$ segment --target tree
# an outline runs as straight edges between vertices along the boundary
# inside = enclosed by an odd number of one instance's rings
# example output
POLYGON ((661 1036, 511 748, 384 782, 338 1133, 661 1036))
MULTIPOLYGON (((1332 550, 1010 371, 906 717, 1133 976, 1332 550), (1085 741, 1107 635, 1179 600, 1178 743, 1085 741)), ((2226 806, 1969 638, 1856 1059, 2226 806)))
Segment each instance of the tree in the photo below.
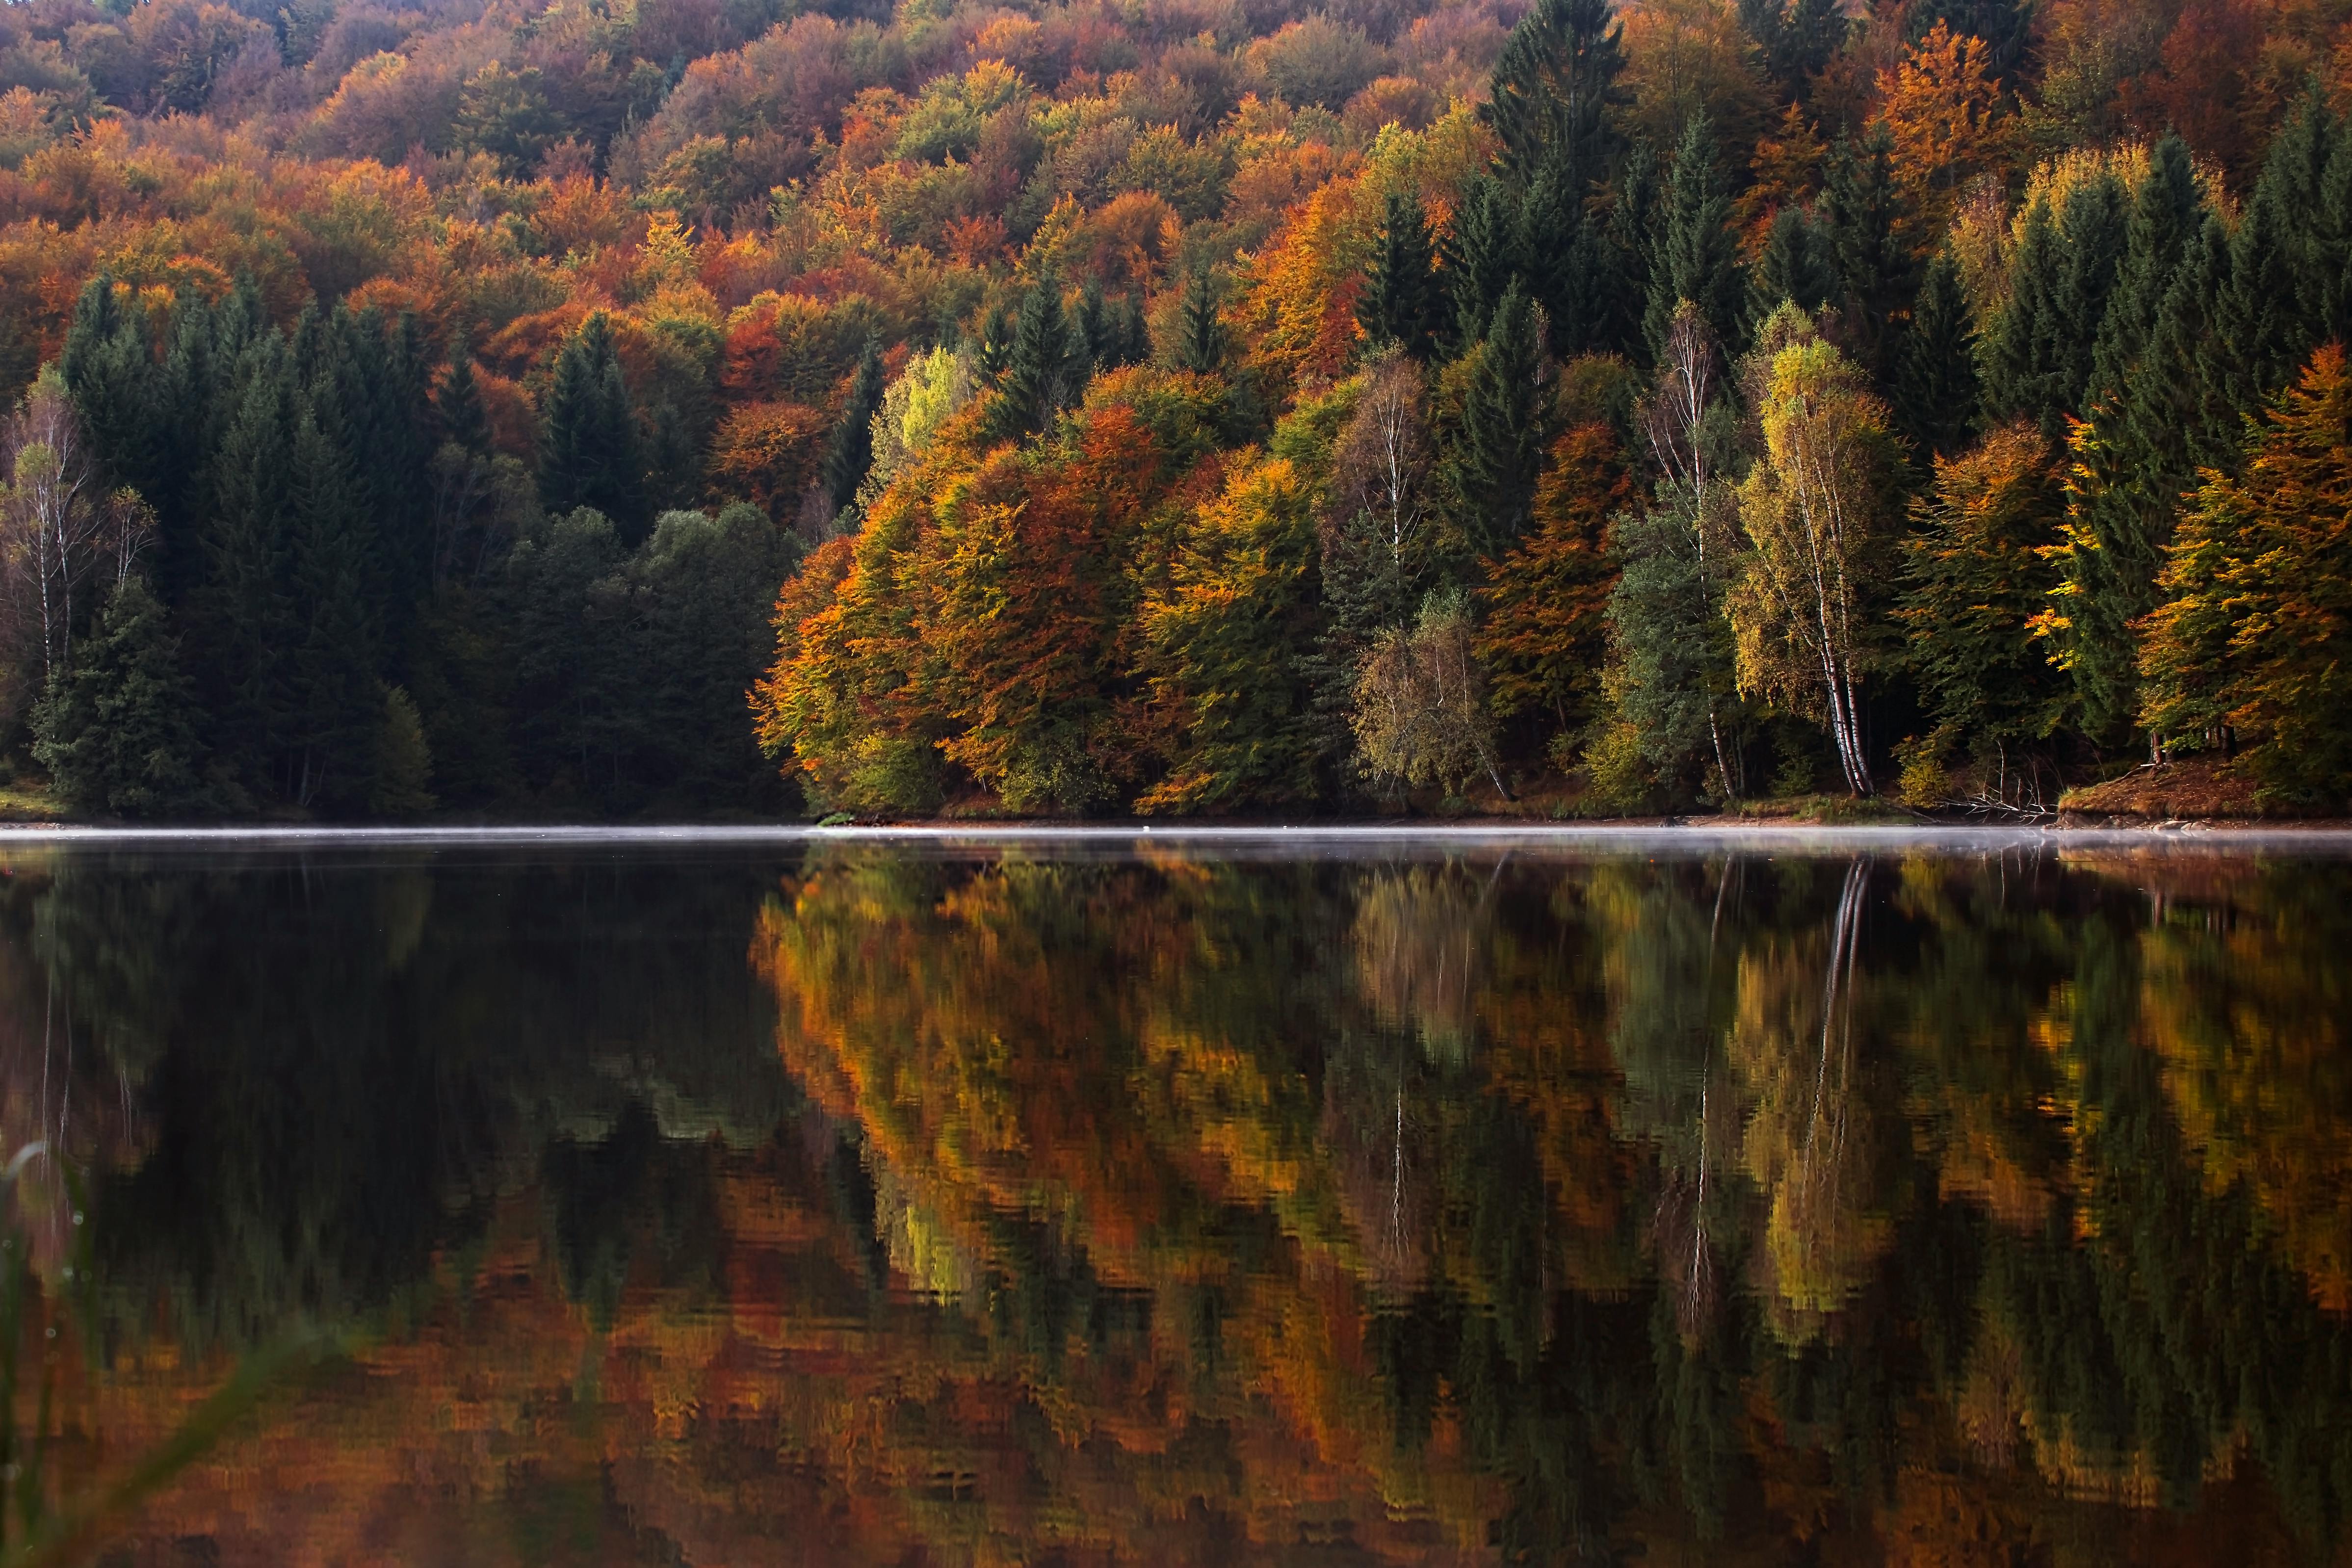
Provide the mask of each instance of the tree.
MULTIPOLYGON (((1611 601, 1611 666, 1607 679, 1621 729, 1648 766, 1674 784, 1712 762, 1716 799, 1733 801, 1746 791, 1738 736, 1732 724, 1735 675, 1722 600, 1731 577, 1732 506, 1720 468, 1732 444, 1733 416, 1720 393, 1717 347, 1695 308, 1681 309, 1641 420, 1657 474, 1653 507, 1621 522, 1616 543, 1621 574, 1611 601)), ((1803 318, 1791 308, 1776 319, 1781 331, 1803 318)))
POLYGON ((873 419, 882 405, 885 385, 878 343, 870 339, 861 354, 840 415, 829 438, 821 477, 835 516, 849 512, 873 460, 873 419))
POLYGON ((442 438, 478 457, 489 454, 489 432, 468 339, 461 332, 452 340, 448 353, 446 368, 433 396, 434 412, 442 438))
POLYGON ((2252 441, 2242 478, 2210 471, 2168 551, 2160 584, 2167 598, 2145 624, 2140 663, 2146 682, 2141 718, 2149 731, 2185 749, 2227 749, 2234 737, 2246 742, 2245 761, 2274 799, 2305 805, 2338 805, 2352 798, 2352 375, 2339 344, 2319 349, 2296 384, 2266 414, 2252 441))
POLYGON ((1523 191, 1547 163, 1560 170, 1570 199, 1580 201, 1588 186, 1602 178, 1617 144, 1610 111, 1627 98, 1616 81, 1625 68, 1621 26, 1615 22, 1610 0, 1542 0, 1516 25, 1497 59, 1484 115, 1501 142, 1497 160, 1507 180, 1523 191))
POLYGON ((2002 166, 2008 154, 2009 132, 1986 41, 1938 21, 1920 34, 1906 58, 1880 73, 1878 122, 1886 128, 1893 148, 1893 165, 1909 207, 1930 233, 1941 229, 1959 190, 1973 177, 2002 166))
POLYGON ((2089 409, 2100 409, 2123 393, 2148 348, 2173 279, 2204 221, 2205 198, 2185 142, 2176 134, 2168 134, 2151 149, 2148 169, 2133 195, 2116 279, 2094 348, 2092 375, 2084 399, 2089 409))
POLYGON ((1976 429, 1979 392, 1976 365, 1978 339, 1956 261, 1947 248, 1929 264, 1902 339, 1892 399, 1895 427, 1912 445, 1915 461, 1922 465, 1958 454, 1976 429))
POLYGON ((1465 346, 1481 339, 1494 310, 1514 281, 1522 279, 1528 269, 1519 213, 1501 183, 1489 174, 1479 174, 1467 184, 1454 213, 1444 246, 1444 280, 1450 286, 1452 312, 1456 336, 1465 346))
POLYGON ((991 416, 991 431, 999 439, 1022 440, 1049 428, 1057 415, 1075 402, 1082 390, 1086 367, 1073 351, 1070 328, 1061 301, 1059 286, 1049 279, 1035 285, 1023 301, 1004 373, 997 388, 997 400, 991 416))
POLYGON ((1180 309, 1174 362, 1177 368, 1203 375, 1222 374, 1227 353, 1226 331, 1220 319, 1218 294, 1213 279, 1204 270, 1196 270, 1188 277, 1180 309))
POLYGON ((1859 691, 1873 651, 1866 598, 1884 524, 1887 431, 1885 410, 1852 363, 1799 323, 1783 344, 1759 351, 1750 398, 1761 426, 1765 451, 1739 489, 1739 517, 1751 548, 1728 605, 1737 637, 1740 689, 1822 714, 1830 728, 1849 789, 1860 797, 1873 789, 1859 691))
POLYGON ((1852 319, 1847 325, 1864 369, 1876 376, 1887 370, 1893 343, 1889 321, 1915 297, 1917 269, 1911 247, 1912 215, 1905 202, 1895 165, 1893 139, 1884 123, 1873 126, 1861 142, 1841 142, 1831 153, 1820 209, 1838 280, 1838 303, 1852 319))
POLYGON ((1747 286, 1738 254, 1737 237, 1730 226, 1731 201, 1707 121, 1696 115, 1683 132, 1666 188, 1662 229, 1650 272, 1644 332, 1653 359, 1663 357, 1679 303, 1688 301, 1696 309, 1718 342, 1736 346, 1744 336, 1747 286))
POLYGON ((651 521, 646 497, 646 474, 635 411, 608 316, 601 310, 592 314, 560 353, 543 408, 539 474, 541 505, 552 515, 590 508, 611 520, 625 545, 642 540, 651 521))
POLYGON ((1413 357, 1426 362, 1452 334, 1445 294, 1435 268, 1435 245, 1418 197, 1408 191, 1392 191, 1387 195, 1383 221, 1356 310, 1357 319, 1367 338, 1375 344, 1396 342, 1413 357))
POLYGON ((2072 691, 2032 627, 2059 578, 2050 554, 2064 511, 2050 442, 2028 423, 2000 426, 1966 454, 1937 457, 1932 491, 1912 500, 1913 534, 1906 542, 1903 591, 1895 621, 1903 628, 1925 708, 1939 736, 1958 738, 1996 756, 2005 779, 2011 751, 2047 741, 2065 716, 2072 691))
POLYGON ((1543 454, 1548 371, 1538 334, 1535 306, 1517 289, 1507 292, 1496 312, 1488 335, 1475 352, 1465 396, 1455 467, 1458 486, 1466 504, 1471 545, 1477 552, 1493 557, 1507 548, 1525 528, 1543 454))
POLYGON ((1813 79, 1828 67, 1843 46, 1850 23, 1837 0, 1738 0, 1740 21, 1764 54, 1767 69, 1791 101, 1807 96, 1813 79))
POLYGON ((1617 434, 1606 424, 1589 423, 1572 426, 1554 444, 1535 496, 1531 528, 1504 556, 1486 564, 1475 651, 1489 673, 1493 708, 1504 719, 1534 710, 1547 714, 1559 733, 1569 733, 1597 699, 1607 647, 1608 605, 1618 576, 1612 546, 1614 519, 1633 510, 1636 495, 1617 434))
POLYGON ((0 482, 0 593, 4 593, 8 625, 1 628, 19 649, 30 646, 41 689, 63 679, 87 603, 76 606, 94 580, 110 586, 128 575, 151 531, 151 514, 134 494, 105 495, 89 457, 77 415, 60 375, 49 371, 41 375, 0 434, 0 456, 7 465, 0 482))
POLYGON ((1234 465, 1221 495, 1200 508, 1185 530, 1165 586, 1146 595, 1139 614, 1147 690, 1167 734, 1168 774, 1137 799, 1139 811, 1219 811, 1311 802, 1322 758, 1322 738, 1298 656, 1315 643, 1319 596, 1310 493, 1291 459, 1245 454, 1234 465))
POLYGON ((2116 176, 2105 173, 2073 188, 2057 212, 2045 199, 2029 208, 2011 270, 2009 302, 1992 326, 1987 349, 1984 393, 1987 409, 1995 418, 2031 418, 2053 441, 2064 437, 2066 418, 2085 413, 2099 332, 2126 247, 2126 195, 2116 176))
POLYGON ((430 789, 433 756, 417 705, 404 688, 385 688, 383 712, 377 730, 368 805, 376 815, 391 818, 414 818, 432 811, 437 803, 430 789))
POLYGON ((1363 773, 1382 794, 1398 795, 1408 789, 1436 785, 1457 796, 1471 779, 1483 772, 1507 799, 1496 763, 1482 671, 1475 651, 1468 606, 1458 592, 1431 595, 1411 632, 1392 627, 1377 641, 1358 671, 1350 718, 1363 773))
POLYGON ((165 816, 202 808, 208 795, 199 772, 203 760, 200 715, 193 685, 181 668, 179 642, 170 630, 167 612, 135 574, 116 586, 94 636, 83 642, 70 671, 52 688, 35 714, 34 756, 50 772, 58 794, 79 809, 131 816, 165 816))
POLYGON ((1790 303, 1811 315, 1819 310, 1839 294, 1839 278, 1828 235, 1803 208, 1785 205, 1776 213, 1767 230, 1764 247, 1750 272, 1748 308, 1750 329, 1759 328, 1783 303, 1790 303))

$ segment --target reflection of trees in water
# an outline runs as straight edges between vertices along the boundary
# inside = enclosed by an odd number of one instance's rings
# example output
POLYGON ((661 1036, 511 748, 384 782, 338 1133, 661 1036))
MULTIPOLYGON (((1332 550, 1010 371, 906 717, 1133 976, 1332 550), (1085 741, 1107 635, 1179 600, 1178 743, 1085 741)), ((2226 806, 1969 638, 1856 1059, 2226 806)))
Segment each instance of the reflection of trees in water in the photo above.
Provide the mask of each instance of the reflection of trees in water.
POLYGON ((1807 1540, 1823 1552, 1927 1556, 1959 1520, 1989 1553, 2083 1531, 2083 1496, 2185 1499, 2240 1461, 2318 1543, 2338 1531, 2352 1484, 2335 1425, 2352 1405, 2352 1335, 2326 1310, 2348 1095, 2337 1065, 2342 900, 2245 878, 2176 893, 2151 924, 2151 874, 2016 860, 1391 864, 936 860, 843 849, 795 867, 740 955, 761 881, 605 867, 510 870, 435 862, 374 879, 281 863, 246 882, 90 861, 0 898, 0 1026, 26 1027, 46 952, 74 998, 77 1061, 124 1064, 148 1131, 101 1194, 107 1283, 126 1303, 179 1295, 184 1323, 230 1332, 291 1310, 330 1320, 386 1300, 520 1192, 574 1317, 642 1346, 667 1313, 757 1317, 762 1347, 827 1337, 824 1378, 804 1383, 782 1347, 732 1371, 811 1495, 911 1498, 890 1528, 934 1543, 1020 1534, 1045 1504, 1148 1530, 1143 1496, 1198 1499, 1197 1539, 1290 1539, 1268 1476, 1307 1477, 1536 1561, 1694 1539, 1807 1540), (790 1277, 749 1268, 760 1226, 799 1238, 790 1277), (790 1215, 744 1217, 755 1191, 790 1215))
MULTIPOLYGON (((230 867, 216 860, 95 852, 59 855, 35 875, 21 867, 0 907, 0 954, 33 957, 71 999, 79 1049, 130 1096, 143 1129, 143 1157, 100 1161, 100 1263, 113 1298, 135 1321, 167 1301, 185 1331, 237 1344, 269 1337, 305 1321, 332 1324, 395 1298, 425 1278, 436 1249, 474 1231, 490 1197, 531 1178, 542 1145, 625 1142, 630 1107, 665 1119, 667 1131, 759 1138, 774 1126, 786 1101, 765 1044, 765 1000, 740 966, 759 879, 742 871, 681 876, 619 862, 532 868, 430 858, 392 866, 277 856, 230 867)), ((24 984, 0 994, 0 1014, 19 1021, 43 996, 24 984)))

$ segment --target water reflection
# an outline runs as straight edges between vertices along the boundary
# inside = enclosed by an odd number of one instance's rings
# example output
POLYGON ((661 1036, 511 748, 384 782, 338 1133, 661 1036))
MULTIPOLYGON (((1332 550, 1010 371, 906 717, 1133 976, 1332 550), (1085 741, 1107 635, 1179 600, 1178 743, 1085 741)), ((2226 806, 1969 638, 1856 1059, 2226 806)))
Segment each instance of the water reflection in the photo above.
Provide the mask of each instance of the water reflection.
POLYGON ((2345 1037, 2352 866, 2183 850, 1600 855, 1519 847, 1315 856, 818 844, 781 851, 403 849, 18 854, 0 887, 0 1135, 58 1149, 88 1180, 83 1279, 64 1163, 37 1159, 16 1195, 57 1340, 47 1489, 68 1500, 125 1471, 244 1353, 315 1330, 345 1346, 115 1530, 114 1560, 559 1562, 1819 1561, 2343 1562, 2352 1457, 2352 1061, 2345 1037))

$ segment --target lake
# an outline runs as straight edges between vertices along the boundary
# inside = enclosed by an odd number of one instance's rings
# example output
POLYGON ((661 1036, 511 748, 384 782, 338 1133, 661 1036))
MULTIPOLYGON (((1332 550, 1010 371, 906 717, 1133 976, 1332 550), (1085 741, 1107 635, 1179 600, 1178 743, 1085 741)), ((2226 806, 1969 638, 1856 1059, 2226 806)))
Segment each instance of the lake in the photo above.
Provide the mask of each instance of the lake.
POLYGON ((8 1535, 104 1563, 1299 1563, 1639 1561, 1653 1563, 2318 1563, 2352 1562, 2352 865, 2339 839, 2086 834, 1187 833, 11 837, 0 841, 0 1152, 22 1149, 4 1268, 8 1535))

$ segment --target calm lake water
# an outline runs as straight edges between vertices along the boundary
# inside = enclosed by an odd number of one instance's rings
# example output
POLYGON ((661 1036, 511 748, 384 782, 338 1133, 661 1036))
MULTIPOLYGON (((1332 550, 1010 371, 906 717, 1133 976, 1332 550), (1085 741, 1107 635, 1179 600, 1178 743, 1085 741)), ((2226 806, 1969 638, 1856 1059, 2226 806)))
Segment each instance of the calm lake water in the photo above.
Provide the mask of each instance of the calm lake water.
POLYGON ((2226 846, 2143 837, 1141 837, 1005 842, 855 838, 0 842, 0 1153, 40 1142, 16 1182, 13 1542, 26 1527, 23 1476, 111 1563, 1314 1563, 1612 1560, 1667 1563, 2322 1563, 2352 1560, 2352 864, 2318 841, 2226 846), (241 1369, 268 1386, 141 1500, 119 1489, 241 1369))

